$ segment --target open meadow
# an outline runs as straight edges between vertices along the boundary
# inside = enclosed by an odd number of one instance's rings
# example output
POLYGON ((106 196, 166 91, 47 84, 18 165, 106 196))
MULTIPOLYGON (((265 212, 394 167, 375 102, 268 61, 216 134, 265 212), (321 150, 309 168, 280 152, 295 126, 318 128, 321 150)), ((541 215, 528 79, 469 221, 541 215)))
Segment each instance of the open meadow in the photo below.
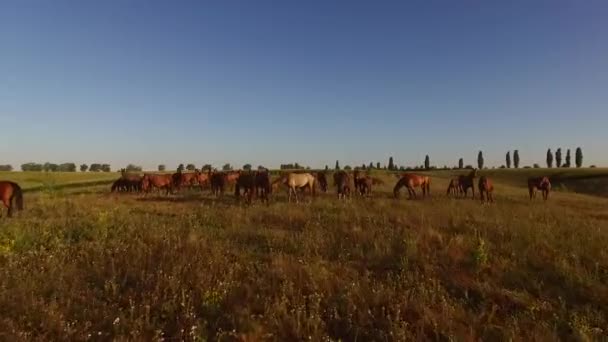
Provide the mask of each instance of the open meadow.
POLYGON ((354 197, 338 202, 334 188, 312 200, 307 196, 303 204, 287 203, 286 190, 274 193, 270 204, 237 202, 231 192, 219 199, 196 189, 169 196, 109 193, 109 183, 120 174, 89 173, 61 174, 0 173, 0 178, 18 181, 25 188, 25 210, 11 219, 0 218, 0 340, 199 340, 357 341, 452 340, 608 340, 608 209, 606 169, 504 170, 482 170, 495 181, 496 204, 482 205, 479 200, 448 198, 445 193, 449 178, 460 171, 432 171, 431 198, 408 200, 406 190, 395 200, 391 193, 397 177, 377 170, 373 175, 386 183, 374 189, 373 198, 354 197), (526 177, 537 172, 554 174, 566 172, 548 201, 527 199, 526 177))

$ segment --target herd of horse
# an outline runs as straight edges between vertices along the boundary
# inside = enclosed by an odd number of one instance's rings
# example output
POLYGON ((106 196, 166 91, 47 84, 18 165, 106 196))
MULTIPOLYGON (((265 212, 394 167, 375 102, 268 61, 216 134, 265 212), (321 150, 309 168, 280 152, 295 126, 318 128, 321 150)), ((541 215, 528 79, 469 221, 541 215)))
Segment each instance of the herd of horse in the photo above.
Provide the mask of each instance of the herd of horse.
MULTIPOLYGON (((271 194, 282 184, 287 189, 289 202, 293 201, 298 202, 301 194, 307 191, 315 197, 317 187, 322 192, 327 193, 329 188, 326 171, 312 172, 286 172, 281 174, 272 182, 270 173, 266 168, 255 171, 212 171, 202 172, 198 170, 186 173, 180 172, 172 174, 145 174, 141 176, 126 173, 112 185, 112 191, 134 192, 134 191, 147 193, 155 189, 169 194, 185 187, 190 188, 199 187, 203 190, 207 188, 211 189, 211 193, 216 196, 223 195, 227 187, 231 187, 237 199, 241 198, 241 190, 249 203, 256 197, 267 203, 271 194)), ((476 184, 481 202, 494 202, 494 186, 492 180, 486 176, 478 176, 478 169, 473 169, 467 174, 449 180, 446 196, 469 198, 469 189, 474 200, 476 184)), ((371 197, 373 187, 383 182, 379 179, 355 170, 352 174, 346 171, 337 171, 333 173, 333 182, 338 199, 345 199, 355 194, 365 197, 371 197)), ((393 196, 397 199, 402 188, 406 188, 410 199, 417 199, 416 187, 420 189, 423 197, 430 195, 431 185, 431 177, 412 173, 396 174, 398 180, 393 189, 393 196)), ((528 179, 528 186, 530 199, 534 199, 538 190, 542 192, 543 199, 547 200, 551 189, 551 183, 548 177, 533 177, 528 179)))
MULTIPOLYGON (((317 187, 324 193, 328 192, 327 172, 285 172, 272 182, 270 173, 266 168, 255 171, 201 171, 160 174, 146 173, 142 176, 123 171, 121 177, 112 184, 111 191, 128 193, 139 192, 146 194, 155 190, 168 195, 186 188, 210 189, 213 196, 222 196, 227 188, 233 189, 235 197, 239 200, 243 195, 250 204, 255 197, 268 204, 271 194, 282 185, 288 190, 288 202, 299 202, 300 196, 307 191, 314 197, 317 187)), ((346 171, 337 171, 333 173, 333 182, 338 199, 348 199, 354 194, 371 198, 373 186, 384 183, 379 179, 355 170, 352 174, 346 171)), ((468 198, 469 189, 474 200, 476 182, 481 202, 494 202, 494 184, 486 175, 478 177, 476 168, 467 174, 450 179, 446 194, 448 196, 468 198)), ((398 180, 393 189, 393 196, 398 199, 401 188, 406 188, 410 199, 417 199, 416 188, 421 188, 423 198, 430 195, 431 178, 429 176, 410 173, 396 174, 398 180)), ((8 181, 0 181, 0 199, 8 210, 9 218, 13 213, 13 202, 16 202, 16 210, 23 210, 23 197, 22 190, 18 184, 8 181)), ((540 191, 544 200, 548 200, 551 189, 551 183, 548 177, 533 177, 528 179, 529 196, 531 200, 536 197, 536 193, 540 191)))

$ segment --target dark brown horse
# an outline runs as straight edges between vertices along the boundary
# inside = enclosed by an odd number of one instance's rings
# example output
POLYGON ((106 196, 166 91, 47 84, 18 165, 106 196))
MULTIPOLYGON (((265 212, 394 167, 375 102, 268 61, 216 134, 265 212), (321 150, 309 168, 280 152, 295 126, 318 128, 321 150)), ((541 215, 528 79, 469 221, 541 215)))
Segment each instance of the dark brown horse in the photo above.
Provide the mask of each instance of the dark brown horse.
POLYGON ((479 180, 478 185, 480 196, 482 203, 486 200, 489 202, 494 202, 493 193, 494 189, 493 184, 491 180, 485 176, 481 176, 479 180))
POLYGON ((171 174, 145 174, 143 178, 141 183, 143 191, 147 193, 153 188, 159 189, 160 190, 165 189, 168 196, 173 189, 173 178, 171 174))
POLYGON ((460 193, 464 195, 465 199, 468 195, 468 189, 471 188, 472 192, 472 198, 474 199, 475 195, 474 180, 477 176, 477 169, 473 169, 468 175, 461 175, 458 177, 458 181, 460 188, 460 193))
POLYGON ((338 199, 345 199, 350 196, 351 192, 351 188, 350 186, 351 182, 350 180, 350 176, 347 172, 343 171, 339 171, 334 173, 333 177, 334 179, 334 184, 337 190, 338 199))
POLYGON ((212 194, 216 196, 220 196, 223 195, 225 189, 226 181, 226 177, 225 173, 216 171, 216 172, 211 173, 210 178, 210 182, 211 186, 212 194))
POLYGON ((240 192, 242 188, 246 197, 247 195, 247 202, 251 204, 256 188, 256 179, 255 174, 251 171, 246 171, 244 172, 239 172, 239 176, 235 183, 235 196, 239 201, 241 194, 240 192))
POLYGON ((268 170, 260 170, 256 172, 255 179, 256 194, 258 198, 261 198, 263 202, 269 203, 269 199, 272 192, 272 189, 270 177, 268 170))
POLYGON ((398 198, 399 194, 399 190, 403 187, 406 187, 408 191, 409 197, 411 199, 416 197, 415 187, 420 187, 423 192, 423 198, 430 194, 430 178, 427 176, 406 173, 406 174, 401 175, 401 177, 395 186, 393 192, 395 198, 398 198))
POLYGON ((322 192, 326 193, 328 189, 328 184, 325 171, 320 171, 316 173, 316 175, 317 181, 322 192))
POLYGON ((551 188, 551 183, 548 177, 532 177, 528 179, 528 187, 529 191, 530 199, 531 200, 536 197, 537 190, 542 191, 542 195, 544 200, 548 199, 551 188))
MULTIPOLYGON (((13 200, 17 201, 16 202, 16 207, 19 211, 23 210, 23 198, 22 191, 21 187, 17 184, 13 182, 7 181, 0 181, 0 198, 8 211, 8 217, 12 217, 13 211, 13 200)), ((1 210, 0 215, 1 217, 1 210)))
POLYGON ((359 170, 355 170, 353 175, 355 188, 358 193, 363 196, 371 196, 372 191, 373 179, 367 175, 363 175, 363 176, 360 174, 359 170))

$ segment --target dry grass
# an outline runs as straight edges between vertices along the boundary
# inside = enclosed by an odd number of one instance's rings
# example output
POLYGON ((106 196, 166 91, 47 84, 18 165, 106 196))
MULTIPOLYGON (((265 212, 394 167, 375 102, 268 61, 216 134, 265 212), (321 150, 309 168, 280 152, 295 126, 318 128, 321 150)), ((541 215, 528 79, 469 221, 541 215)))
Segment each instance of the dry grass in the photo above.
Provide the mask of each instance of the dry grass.
POLYGON ((387 182, 371 200, 357 198, 345 203, 327 194, 308 204, 288 205, 281 193, 270 206, 236 204, 231 196, 218 201, 195 192, 168 198, 112 195, 98 186, 80 190, 56 190, 26 196, 26 211, 13 220, 0 219, 0 340, 110 339, 259 340, 450 340, 495 340, 608 339, 608 200, 579 194, 556 193, 549 203, 527 201, 526 189, 497 184, 497 204, 481 206, 478 201, 446 199, 444 178, 435 179, 432 199, 413 201, 389 198, 394 179, 379 175, 387 182))

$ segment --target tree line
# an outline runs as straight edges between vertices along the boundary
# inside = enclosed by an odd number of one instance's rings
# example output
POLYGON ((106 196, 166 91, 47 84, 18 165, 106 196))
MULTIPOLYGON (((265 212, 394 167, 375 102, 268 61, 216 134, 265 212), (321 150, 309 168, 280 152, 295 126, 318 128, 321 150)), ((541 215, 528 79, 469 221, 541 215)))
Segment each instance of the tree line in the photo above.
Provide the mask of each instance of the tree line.
MULTIPOLYGON (((83 164, 78 168, 75 163, 65 163, 59 164, 47 162, 43 164, 39 163, 30 162, 21 165, 21 171, 35 171, 39 172, 43 171, 48 172, 76 172, 78 169, 82 172, 111 172, 111 166, 108 164, 98 163, 94 163, 90 165, 83 164)), ((6 169, 6 171, 12 171, 12 165, 3 165, 6 169)))

